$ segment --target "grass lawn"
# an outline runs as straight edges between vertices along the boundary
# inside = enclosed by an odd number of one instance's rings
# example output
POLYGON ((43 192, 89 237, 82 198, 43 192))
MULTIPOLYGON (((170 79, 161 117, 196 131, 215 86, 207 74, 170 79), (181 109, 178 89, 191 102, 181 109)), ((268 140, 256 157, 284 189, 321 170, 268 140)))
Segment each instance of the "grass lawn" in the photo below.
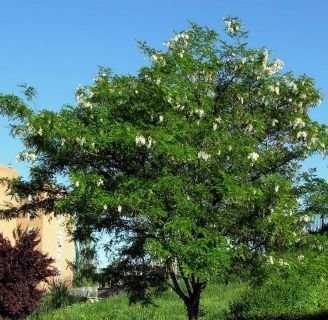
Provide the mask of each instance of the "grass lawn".
MULTIPOLYGON (((101 320, 99 319, 116 320, 130 319, 139 320, 186 320, 186 314, 182 302, 174 292, 168 291, 154 301, 157 306, 149 306, 133 305, 129 306, 127 297, 123 295, 113 297, 94 303, 90 303, 76 304, 69 307, 57 310, 37 318, 32 316, 28 319, 49 320, 74 320, 78 320, 82 319, 91 320, 101 320)), ((244 288, 241 284, 230 284, 226 286, 222 285, 210 285, 204 292, 202 298, 202 308, 206 314, 202 319, 207 320, 218 320, 223 319, 224 311, 228 308, 230 301, 238 295, 244 288)))

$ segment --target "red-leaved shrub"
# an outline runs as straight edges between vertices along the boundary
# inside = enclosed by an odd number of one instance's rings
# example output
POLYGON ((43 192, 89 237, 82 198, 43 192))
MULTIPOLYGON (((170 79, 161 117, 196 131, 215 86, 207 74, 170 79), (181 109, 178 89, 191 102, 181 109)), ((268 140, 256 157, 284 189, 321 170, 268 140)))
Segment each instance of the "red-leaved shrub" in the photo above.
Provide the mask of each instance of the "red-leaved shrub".
POLYGON ((34 230, 30 232, 24 231, 20 228, 13 232, 15 243, 13 246, 0 232, 0 319, 17 319, 22 318, 30 314, 37 308, 43 294, 43 290, 37 286, 48 277, 56 275, 56 270, 50 265, 55 261, 35 248, 40 242, 37 231, 34 230))

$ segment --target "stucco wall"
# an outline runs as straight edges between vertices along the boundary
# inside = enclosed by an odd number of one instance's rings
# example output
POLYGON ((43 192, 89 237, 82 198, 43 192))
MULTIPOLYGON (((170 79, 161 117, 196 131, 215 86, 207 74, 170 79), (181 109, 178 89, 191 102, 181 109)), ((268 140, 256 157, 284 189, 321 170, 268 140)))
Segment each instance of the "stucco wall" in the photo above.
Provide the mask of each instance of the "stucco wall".
MULTIPOLYGON (((13 241, 12 231, 19 225, 24 229, 28 229, 35 228, 39 230, 41 241, 38 247, 38 249, 47 254, 55 260, 54 265, 58 270, 60 274, 60 278, 64 280, 72 280, 72 271, 67 266, 67 261, 73 262, 74 250, 74 246, 66 231, 65 220, 63 217, 54 217, 54 213, 44 214, 40 210, 34 219, 28 214, 23 218, 12 219, 8 221, 2 220, 0 218, 0 232, 11 241, 13 241)), ((5 206, 6 202, 13 203, 16 201, 6 194, 6 187, 0 185, 0 206, 5 206)), ((0 166, 0 177, 14 178, 18 176, 18 173, 14 170, 10 168, 0 166)))

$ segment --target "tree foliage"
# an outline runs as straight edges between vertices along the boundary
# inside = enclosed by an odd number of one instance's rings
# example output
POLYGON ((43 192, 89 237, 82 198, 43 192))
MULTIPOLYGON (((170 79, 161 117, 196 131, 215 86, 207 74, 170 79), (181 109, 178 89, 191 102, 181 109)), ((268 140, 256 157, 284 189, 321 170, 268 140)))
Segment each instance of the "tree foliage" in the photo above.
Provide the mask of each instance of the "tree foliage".
MULTIPOLYGON (((95 232, 102 231, 115 235, 117 258, 107 270, 111 275, 119 275, 122 284, 127 277, 132 297, 148 297, 148 286, 160 286, 166 281, 186 304, 190 320, 197 317, 201 292, 212 278, 225 279, 238 265, 249 266, 258 273, 261 266, 278 262, 281 252, 307 240, 305 228, 312 216, 302 209, 299 197, 302 186, 300 162, 314 154, 327 152, 327 127, 311 120, 307 111, 321 102, 320 92, 315 88, 314 80, 304 75, 297 77, 292 72, 282 73, 283 61, 273 59, 271 53, 265 49, 250 48, 247 43, 247 34, 238 18, 225 19, 225 35, 219 35, 216 31, 191 23, 189 29, 177 34, 165 44, 167 48, 161 52, 140 42, 140 47, 151 62, 135 75, 116 75, 105 69, 101 69, 93 84, 76 89, 77 106, 64 106, 59 112, 46 110, 34 112, 16 96, 0 95, 0 105, 2 113, 13 119, 12 133, 21 137, 26 147, 19 157, 32 163, 30 182, 18 181, 14 190, 19 194, 35 195, 42 190, 52 199, 57 212, 74 212, 75 238, 82 241, 95 237, 95 232), (58 176, 68 177, 71 185, 59 185, 58 176), (138 286, 131 286, 132 279, 141 281, 138 286)), ((289 267, 288 262, 282 262, 280 266, 289 267)))
POLYGON ((9 240, 4 238, 0 233, 0 319, 17 319, 22 318, 32 313, 38 306, 44 290, 39 286, 42 281, 46 281, 48 277, 56 275, 55 270, 49 266, 55 261, 36 249, 40 241, 36 231, 27 232, 19 228, 13 232, 16 244, 12 245, 9 240))

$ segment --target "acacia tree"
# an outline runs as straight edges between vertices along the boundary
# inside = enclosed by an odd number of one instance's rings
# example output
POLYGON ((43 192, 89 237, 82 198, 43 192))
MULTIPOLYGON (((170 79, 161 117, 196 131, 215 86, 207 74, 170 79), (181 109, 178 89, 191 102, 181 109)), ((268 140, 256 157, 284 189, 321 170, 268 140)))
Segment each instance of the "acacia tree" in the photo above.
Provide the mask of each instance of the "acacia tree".
MULTIPOLYGON (((275 263, 289 269, 290 263, 279 259, 280 253, 307 238, 304 229, 310 217, 304 213, 298 199, 300 185, 296 183, 301 173, 299 162, 318 152, 326 153, 327 127, 311 120, 307 113, 310 108, 320 104, 321 97, 311 78, 281 72, 283 61, 271 59, 269 50, 248 48, 247 36, 238 18, 225 19, 225 35, 221 36, 213 30, 191 23, 189 29, 178 34, 166 44, 167 48, 162 51, 150 48, 144 42, 139 45, 151 63, 142 68, 137 75, 114 75, 102 68, 92 85, 76 88, 77 106, 64 106, 58 113, 47 110, 34 112, 19 97, 2 94, 0 101, 1 112, 13 120, 12 133, 21 137, 27 148, 19 156, 32 162, 30 181, 15 180, 13 189, 16 194, 34 197, 41 191, 47 195, 47 205, 54 204, 56 212, 74 212, 75 238, 82 241, 94 237, 96 231, 108 231, 119 244, 116 248, 117 257, 105 272, 112 277, 117 276, 128 286, 131 300, 149 298, 149 286, 169 285, 184 302, 189 319, 198 319, 201 293, 211 279, 224 278, 241 263, 259 271, 261 266, 275 263), (69 177, 70 186, 60 185, 57 176, 69 177)), ((20 209, 4 212, 7 216, 19 214, 20 209)))
POLYGON ((0 232, 0 319, 16 319, 23 318, 29 315, 38 307, 44 291, 38 287, 42 281, 46 281, 48 277, 55 276, 56 272, 50 265, 55 261, 36 249, 40 241, 36 231, 28 232, 19 228, 13 232, 15 243, 13 246, 0 232))

